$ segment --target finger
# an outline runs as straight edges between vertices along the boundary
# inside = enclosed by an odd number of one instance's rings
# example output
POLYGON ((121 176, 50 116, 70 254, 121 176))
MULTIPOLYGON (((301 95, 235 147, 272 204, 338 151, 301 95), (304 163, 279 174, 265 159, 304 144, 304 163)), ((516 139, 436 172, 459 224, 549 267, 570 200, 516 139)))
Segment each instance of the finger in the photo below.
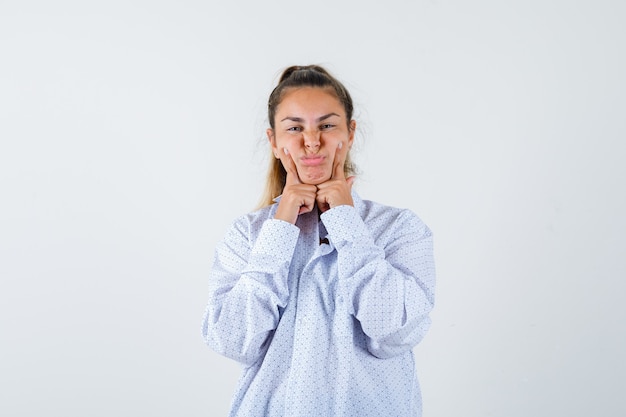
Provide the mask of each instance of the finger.
POLYGON ((282 150, 280 159, 285 169, 287 174, 286 179, 286 185, 300 184, 302 183, 299 178, 297 171, 296 165, 288 151, 287 148, 283 148, 282 150))
POLYGON ((312 203, 308 204, 305 204, 300 206, 298 215, 311 212, 313 210, 314 204, 312 203))
POLYGON ((347 178, 346 181, 348 185, 349 189, 351 189, 356 179, 356 176, 351 176, 347 178))
POLYGON ((317 188, 312 185, 310 190, 306 192, 303 192, 302 196, 303 200, 302 200, 300 205, 299 214, 307 213, 313 210, 314 205, 316 200, 317 192, 317 188))
POLYGON ((337 150, 335 154, 332 179, 345 179, 344 166, 347 153, 347 146, 343 146, 343 142, 339 142, 337 150))
POLYGON ((326 196, 321 193, 318 193, 316 200, 318 208, 321 212, 323 212, 327 211, 330 207, 330 206, 327 200, 326 196))

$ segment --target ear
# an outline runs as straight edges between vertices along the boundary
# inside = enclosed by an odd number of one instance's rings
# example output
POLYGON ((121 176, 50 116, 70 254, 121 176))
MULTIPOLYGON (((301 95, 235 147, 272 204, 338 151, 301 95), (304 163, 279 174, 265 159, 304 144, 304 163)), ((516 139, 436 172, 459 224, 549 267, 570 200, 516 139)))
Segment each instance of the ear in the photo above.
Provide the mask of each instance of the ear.
POLYGON ((349 126, 349 138, 348 143, 349 147, 351 147, 353 143, 356 129, 356 122, 355 120, 351 120, 349 126))
POLYGON ((269 128, 266 131, 266 133, 272 152, 277 159, 278 157, 278 150, 277 150, 275 137, 273 129, 269 128))

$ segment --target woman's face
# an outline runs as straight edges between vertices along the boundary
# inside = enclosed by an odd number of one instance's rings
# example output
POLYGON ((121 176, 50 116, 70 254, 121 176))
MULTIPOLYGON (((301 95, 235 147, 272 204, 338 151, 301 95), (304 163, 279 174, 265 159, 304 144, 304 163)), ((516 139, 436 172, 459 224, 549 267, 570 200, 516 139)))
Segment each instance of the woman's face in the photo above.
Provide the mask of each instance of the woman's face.
POLYGON ((351 146, 354 138, 355 122, 346 120, 345 108, 332 92, 324 88, 308 87, 303 87, 290 90, 286 93, 278 106, 275 114, 274 129, 268 129, 267 133, 274 155, 281 157, 291 157, 296 166, 299 178, 302 183, 317 185, 329 180, 332 174, 336 153, 341 143, 342 148, 351 146))

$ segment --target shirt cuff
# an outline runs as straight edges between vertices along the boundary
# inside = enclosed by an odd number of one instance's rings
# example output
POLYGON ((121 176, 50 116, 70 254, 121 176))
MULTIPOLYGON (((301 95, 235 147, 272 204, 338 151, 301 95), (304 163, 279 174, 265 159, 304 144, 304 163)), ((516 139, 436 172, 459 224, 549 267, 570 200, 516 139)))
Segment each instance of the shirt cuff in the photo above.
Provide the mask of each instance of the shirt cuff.
POLYGON ((290 261, 292 257, 300 231, 298 227, 290 223, 276 219, 267 219, 264 223, 253 247, 252 254, 259 255, 265 255, 273 257, 279 260, 290 261))
POLYGON ((348 205, 341 205, 328 210, 321 215, 322 220, 334 245, 337 246, 342 242, 352 242, 356 240, 371 239, 370 233, 355 207, 348 205))

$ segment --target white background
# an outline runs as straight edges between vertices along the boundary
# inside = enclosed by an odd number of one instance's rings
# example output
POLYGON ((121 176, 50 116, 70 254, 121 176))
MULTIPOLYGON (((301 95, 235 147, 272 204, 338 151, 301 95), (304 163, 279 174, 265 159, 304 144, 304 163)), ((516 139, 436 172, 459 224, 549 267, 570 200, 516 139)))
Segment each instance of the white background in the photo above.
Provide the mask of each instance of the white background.
POLYGON ((267 157, 264 135, 266 99, 283 67, 293 64, 321 63, 344 82, 355 98, 359 131, 355 157, 362 171, 355 188, 365 198, 414 210, 434 230, 438 279, 432 330, 414 351, 423 392, 425 417, 624 416, 626 411, 623 389, 626 376, 625 276, 626 5, 620 1, 358 1, 190 1, 0 1, 0 416, 224 416, 238 376, 238 365, 208 350, 199 334, 207 295, 207 279, 214 247, 234 218, 253 209, 260 195, 267 157))

